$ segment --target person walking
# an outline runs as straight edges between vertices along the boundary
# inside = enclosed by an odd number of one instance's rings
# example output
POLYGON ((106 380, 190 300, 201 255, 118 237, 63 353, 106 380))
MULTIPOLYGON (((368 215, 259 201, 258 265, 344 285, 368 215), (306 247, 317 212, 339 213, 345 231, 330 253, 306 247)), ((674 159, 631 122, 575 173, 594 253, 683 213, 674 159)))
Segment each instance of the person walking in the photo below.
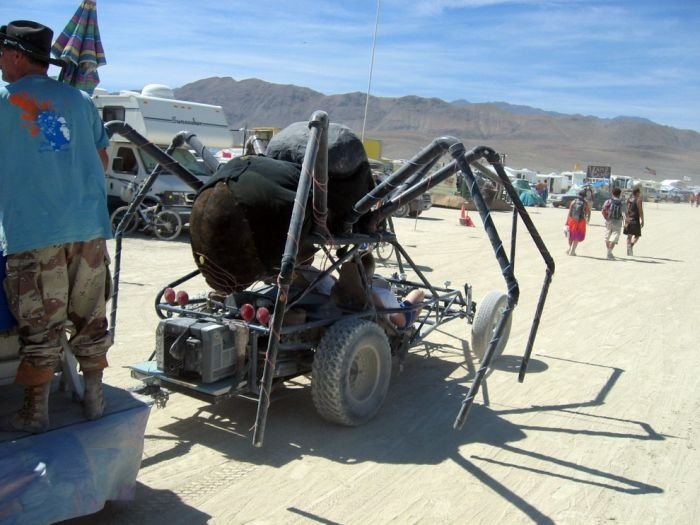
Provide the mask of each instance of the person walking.
POLYGON ((587 207, 585 219, 587 224, 590 223, 591 213, 592 208, 594 200, 594 193, 593 189, 591 185, 586 185, 584 188, 585 196, 585 200, 588 206, 587 207))
POLYGON ((17 321, 21 358, 14 382, 24 387, 24 405, 9 421, 14 430, 35 433, 45 432, 49 427, 48 401, 51 384, 66 338, 83 372, 85 386, 83 409, 86 419, 96 419, 102 416, 105 407, 102 385, 103 370, 107 365, 106 353, 111 344, 106 311, 109 276, 106 240, 111 237, 104 173, 107 162, 108 137, 98 113, 88 94, 47 76, 51 45, 53 34, 51 29, 34 21, 18 20, 0 28, 0 66, 5 86, 0 88, 0 155, 3 165, 0 181, 0 248, 7 255, 7 274, 4 284, 10 308, 17 321))
POLYGON ((614 260, 613 249, 619 241, 620 234, 622 230, 624 213, 623 210, 623 204, 620 198, 621 190, 618 186, 612 189, 612 197, 604 202, 602 209, 602 213, 606 222, 605 225, 606 229, 605 240, 607 251, 607 259, 614 260))
POLYGON ((640 187, 635 187, 632 192, 626 203, 625 224, 623 232, 627 237, 627 256, 633 256, 633 250, 634 246, 642 235, 641 231, 644 226, 644 218, 643 207, 640 187))
POLYGON ((570 204, 567 217, 565 224, 568 231, 568 239, 569 247, 567 250, 567 255, 576 256, 576 249, 579 243, 585 239, 587 222, 585 217, 590 213, 587 201, 585 200, 586 194, 585 190, 581 190, 576 197, 570 204))

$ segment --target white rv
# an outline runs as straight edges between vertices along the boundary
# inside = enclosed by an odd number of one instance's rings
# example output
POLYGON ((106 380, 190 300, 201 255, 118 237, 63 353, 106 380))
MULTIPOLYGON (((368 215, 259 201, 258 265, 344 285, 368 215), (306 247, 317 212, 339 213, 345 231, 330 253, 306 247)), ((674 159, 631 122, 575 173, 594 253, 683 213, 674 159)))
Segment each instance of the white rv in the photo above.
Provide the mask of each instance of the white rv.
POLYGON ((544 182, 547 186, 547 192, 557 194, 566 192, 571 186, 571 184, 568 178, 562 175, 554 173, 551 173, 547 175, 541 174, 537 174, 536 178, 537 182, 544 182))
POLYGON ((526 168, 516 169, 505 166, 504 168, 508 177, 512 180, 523 179, 534 185, 537 181, 538 172, 526 168))
POLYGON ((586 179, 586 172, 578 170, 576 171, 564 171, 560 174, 565 177, 568 181, 569 188, 576 186, 583 186, 586 179))
MULTIPOLYGON (((105 123, 114 120, 125 122, 150 141, 165 150, 176 134, 182 131, 192 132, 208 148, 230 148, 233 144, 233 135, 221 106, 176 100, 172 90, 166 86, 152 84, 145 87, 141 92, 124 91, 111 95, 104 90, 96 89, 92 97, 105 123)), ((111 207, 123 205, 133 193, 134 183, 141 184, 157 164, 153 158, 116 133, 112 138, 108 149, 109 163, 107 174, 107 192, 111 207)), ((147 197, 152 201, 163 201, 165 194, 170 205, 191 205, 195 192, 175 175, 165 172, 157 178, 147 197)), ((175 150, 172 156, 197 176, 205 180, 210 176, 202 161, 186 145, 175 150)))

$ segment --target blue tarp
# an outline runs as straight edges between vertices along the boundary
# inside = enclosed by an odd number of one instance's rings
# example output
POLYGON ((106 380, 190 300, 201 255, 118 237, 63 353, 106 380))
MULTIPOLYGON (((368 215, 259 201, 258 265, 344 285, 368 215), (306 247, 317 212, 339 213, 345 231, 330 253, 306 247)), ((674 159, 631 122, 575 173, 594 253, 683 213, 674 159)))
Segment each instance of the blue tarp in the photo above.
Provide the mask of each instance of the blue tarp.
MULTIPOLYGON (((150 410, 150 404, 138 400, 125 391, 105 386, 108 408, 115 408, 97 421, 80 420, 38 435, 17 434, 0 443, 0 522, 4 525, 31 525, 48 524, 94 513, 102 509, 106 501, 133 499, 136 478, 142 458, 144 434, 150 410)), ((62 394, 58 392, 51 395, 52 404, 62 394)), ((80 405, 72 403, 78 411, 80 405)))
POLYGON ((541 206, 539 207, 545 206, 544 200, 537 194, 535 190, 526 190, 521 192, 519 196, 524 206, 541 206))

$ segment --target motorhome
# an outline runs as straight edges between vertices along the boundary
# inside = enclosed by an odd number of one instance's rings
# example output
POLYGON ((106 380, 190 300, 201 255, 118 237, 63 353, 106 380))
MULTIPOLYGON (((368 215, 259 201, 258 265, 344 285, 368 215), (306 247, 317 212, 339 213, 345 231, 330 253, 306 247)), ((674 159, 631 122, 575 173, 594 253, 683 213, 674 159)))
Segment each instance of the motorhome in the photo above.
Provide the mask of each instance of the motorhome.
POLYGON ((633 177, 613 174, 611 174, 610 178, 611 188, 617 187, 624 191, 627 190, 631 191, 634 186, 634 181, 633 177))
POLYGON ((651 180, 637 179, 633 181, 633 187, 640 187, 642 191, 642 196, 645 201, 657 201, 661 198, 659 192, 661 186, 659 182, 651 180))
MULTIPOLYGON (((152 84, 144 87, 141 92, 125 91, 110 94, 104 90, 96 89, 92 98, 104 122, 116 120, 125 122, 150 141, 165 150, 176 134, 182 131, 192 132, 208 148, 229 148, 233 146, 234 137, 221 106, 176 100, 172 89, 164 85, 152 84)), ((129 201, 136 185, 141 184, 157 165, 153 158, 116 133, 111 139, 108 151, 109 163, 106 175, 107 192, 110 206, 119 206, 129 201)), ((190 206, 194 198, 194 191, 173 174, 166 172, 160 175, 147 195, 147 199, 153 202, 162 202, 166 195, 169 204, 190 206)), ((205 180, 210 176, 201 159, 191 150, 184 146, 176 149, 172 156, 197 176, 205 180)))
POLYGON ((508 177, 512 180, 522 179, 534 185, 537 181, 537 177, 538 173, 535 171, 530 169, 524 168, 517 169, 506 166, 504 168, 508 177))
POLYGON ((547 192, 557 194, 566 192, 571 186, 569 179, 565 176, 554 173, 547 174, 549 175, 538 174, 536 178, 537 182, 544 182, 547 186, 547 192))
POLYGON ((576 170, 578 171, 564 171, 560 174, 567 179, 569 184, 569 188, 576 186, 583 186, 585 182, 586 178, 586 171, 576 170))

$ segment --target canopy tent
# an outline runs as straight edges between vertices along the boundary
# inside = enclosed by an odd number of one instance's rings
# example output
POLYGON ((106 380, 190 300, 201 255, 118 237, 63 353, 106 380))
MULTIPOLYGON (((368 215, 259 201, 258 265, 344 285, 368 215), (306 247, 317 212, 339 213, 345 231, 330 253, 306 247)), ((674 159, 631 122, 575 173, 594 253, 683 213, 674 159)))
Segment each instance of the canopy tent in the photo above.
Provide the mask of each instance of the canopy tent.
POLYGON ((106 64, 106 60, 99 33, 95 0, 83 0, 76 12, 52 46, 52 54, 57 58, 63 60, 66 64, 62 70, 59 80, 66 82, 91 94, 99 83, 97 68, 106 64))

